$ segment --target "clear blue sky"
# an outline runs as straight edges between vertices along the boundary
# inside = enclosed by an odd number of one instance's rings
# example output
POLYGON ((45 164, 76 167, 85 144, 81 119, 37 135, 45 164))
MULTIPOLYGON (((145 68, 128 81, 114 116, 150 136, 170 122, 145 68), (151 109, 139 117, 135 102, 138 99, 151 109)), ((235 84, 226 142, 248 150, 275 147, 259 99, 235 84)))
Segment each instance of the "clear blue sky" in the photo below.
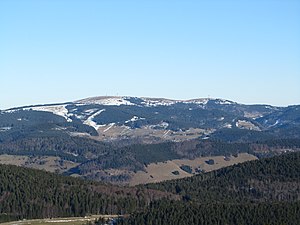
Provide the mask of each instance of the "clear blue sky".
POLYGON ((161 97, 177 99, 186 99, 202 97, 212 97, 228 99, 243 103, 264 103, 278 105, 300 104, 300 0, 237 0, 233 1, 219 0, 138 0, 134 1, 126 0, 0 0, 0 109, 24 105, 70 101, 92 96, 115 95, 161 97))

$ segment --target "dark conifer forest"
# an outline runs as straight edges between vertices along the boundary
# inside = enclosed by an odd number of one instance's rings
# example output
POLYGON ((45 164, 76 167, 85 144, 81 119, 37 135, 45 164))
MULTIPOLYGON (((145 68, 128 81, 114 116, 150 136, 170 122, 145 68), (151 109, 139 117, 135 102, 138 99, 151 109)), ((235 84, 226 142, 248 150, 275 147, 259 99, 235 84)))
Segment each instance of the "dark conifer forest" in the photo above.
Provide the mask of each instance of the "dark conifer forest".
POLYGON ((164 198, 173 199, 178 199, 176 195, 154 190, 146 189, 141 187, 135 188, 119 187, 106 184, 83 180, 78 178, 66 177, 42 171, 14 166, 0 165, 0 222, 11 220, 23 219, 40 218, 79 216, 83 216, 91 214, 127 214, 144 208, 152 201, 164 198))

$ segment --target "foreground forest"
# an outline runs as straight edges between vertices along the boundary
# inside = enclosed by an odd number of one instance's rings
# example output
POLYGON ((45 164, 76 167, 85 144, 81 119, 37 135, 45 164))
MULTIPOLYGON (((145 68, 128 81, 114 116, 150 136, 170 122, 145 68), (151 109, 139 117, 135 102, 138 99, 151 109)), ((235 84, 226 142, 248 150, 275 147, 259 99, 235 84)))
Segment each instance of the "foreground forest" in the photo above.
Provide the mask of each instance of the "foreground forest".
POLYGON ((299 224, 300 204, 300 152, 295 152, 273 157, 244 163, 188 178, 129 188, 117 186, 53 174, 47 172, 13 166, 0 165, 0 222, 21 219, 75 216, 83 216, 91 214, 120 214, 126 216, 121 220, 117 221, 118 224, 155 225, 172 224, 176 225, 195 224, 299 224))
POLYGON ((152 201, 164 198, 173 199, 179 199, 175 195, 155 190, 151 190, 140 187, 136 188, 130 188, 114 186, 108 184, 86 181, 78 178, 66 177, 42 171, 12 166, 0 165, 0 222, 12 220, 38 218, 62 217, 77 216, 84 216, 90 214, 127 214, 144 208, 152 201))

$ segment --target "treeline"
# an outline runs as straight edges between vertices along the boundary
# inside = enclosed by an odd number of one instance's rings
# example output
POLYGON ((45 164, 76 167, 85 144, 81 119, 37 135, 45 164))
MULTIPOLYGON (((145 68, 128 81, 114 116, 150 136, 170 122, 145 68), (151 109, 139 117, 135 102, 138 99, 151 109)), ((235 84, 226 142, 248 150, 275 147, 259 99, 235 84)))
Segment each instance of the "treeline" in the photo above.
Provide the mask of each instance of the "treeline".
POLYGON ((86 181, 76 178, 62 176, 32 169, 18 167, 14 166, 0 165, 0 222, 6 220, 27 218, 25 219, 36 218, 63 217, 70 216, 83 216, 89 214, 121 214, 130 213, 144 208, 152 201, 164 198, 176 199, 177 197, 171 194, 154 190, 149 190, 142 188, 131 188, 112 186, 112 185, 86 181))

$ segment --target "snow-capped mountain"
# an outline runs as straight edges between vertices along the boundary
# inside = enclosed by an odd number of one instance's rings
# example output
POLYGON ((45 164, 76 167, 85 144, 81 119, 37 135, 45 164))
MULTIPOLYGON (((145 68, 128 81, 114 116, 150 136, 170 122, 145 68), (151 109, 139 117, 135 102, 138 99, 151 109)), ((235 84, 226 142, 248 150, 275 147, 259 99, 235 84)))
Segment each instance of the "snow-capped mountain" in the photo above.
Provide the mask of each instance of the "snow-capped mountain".
POLYGON ((29 129, 34 133, 55 133, 63 132, 73 136, 83 136, 103 141, 115 141, 135 139, 141 142, 179 141, 198 138, 207 139, 215 136, 220 138, 220 133, 230 133, 230 130, 245 130, 254 134, 258 137, 260 132, 268 133, 268 135, 275 129, 277 134, 281 134, 278 130, 283 129, 288 130, 292 136, 299 135, 296 130, 299 128, 299 106, 281 107, 275 107, 267 105, 246 105, 227 100, 219 99, 202 98, 189 100, 175 100, 160 98, 121 97, 117 96, 103 97, 104 96, 84 99, 72 102, 56 104, 29 106, 10 109, 1 111, 0 118, 0 135, 9 137, 11 133, 16 134, 29 129))

